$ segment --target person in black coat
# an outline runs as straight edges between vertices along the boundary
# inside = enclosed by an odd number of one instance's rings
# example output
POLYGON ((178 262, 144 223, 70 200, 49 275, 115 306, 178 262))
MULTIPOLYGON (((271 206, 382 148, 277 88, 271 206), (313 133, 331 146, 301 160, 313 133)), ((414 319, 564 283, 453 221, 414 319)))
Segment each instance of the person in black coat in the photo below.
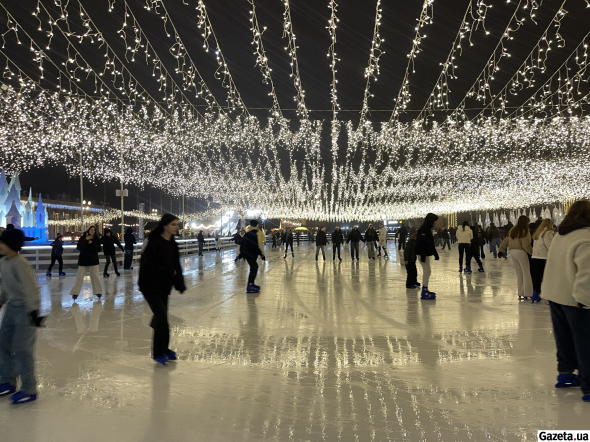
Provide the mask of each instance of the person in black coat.
POLYGON ((283 235, 282 240, 285 245, 285 252, 284 259, 286 259, 289 246, 291 247, 292 257, 294 257, 293 244, 293 233, 292 233, 290 228, 287 228, 283 235))
MULTIPOLYGON (((259 231, 258 222, 257 220, 251 220, 250 223, 251 228, 244 236, 240 248, 240 255, 249 263, 250 270, 247 287, 247 293, 258 293, 260 290, 260 286, 255 285, 255 280, 259 267, 257 263, 258 256, 261 256, 262 260, 265 261, 265 257, 260 249, 257 232, 259 231)), ((291 245, 292 243, 292 237, 291 239, 291 245)))
POLYGON ((198 256, 203 256, 203 248, 205 240, 202 229, 197 236, 198 246, 198 256))
POLYGON ((376 231, 373 226, 373 224, 369 224, 369 227, 365 233, 365 241, 367 245, 368 258, 375 260, 375 246, 378 241, 378 236, 376 231))
POLYGON ((399 238, 398 249, 399 250, 401 250, 405 248, 407 238, 409 231, 408 233, 408 229, 405 225, 401 225, 403 226, 398 230, 397 234, 399 238))
MULTIPOLYGON (((24 236, 23 238, 25 242, 38 240, 40 238, 36 237, 30 237, 24 236)), ((15 229, 15 228, 14 224, 9 224, 11 223, 7 224, 6 230, 10 230, 15 229)))
POLYGON ((431 275, 431 264, 430 257, 434 256, 435 261, 440 259, 436 250, 434 239, 432 231, 434 224, 438 219, 437 215, 430 213, 425 218, 424 222, 417 232, 416 247, 416 255, 420 257, 420 262, 423 269, 423 278, 421 299, 436 299, 436 293, 428 291, 428 287, 429 279, 431 275))
POLYGON ((326 260, 326 249, 328 242, 327 237, 326 230, 325 226, 322 226, 319 231, 316 237, 316 261, 318 261, 319 253, 321 249, 324 261, 326 260))
POLYGON ((46 276, 51 277, 52 276, 51 271, 56 261, 59 263, 59 276, 65 276, 65 273, 63 271, 63 243, 62 238, 64 237, 60 234, 58 234, 54 242, 51 243, 52 248, 51 257, 51 263, 47 271, 46 276))
POLYGON ((120 243, 118 239, 112 232, 110 229, 105 229, 103 237, 101 239, 101 243, 103 247, 103 251, 106 259, 105 267, 103 273, 103 277, 109 277, 108 268, 111 261, 114 269, 116 276, 120 276, 117 266, 116 253, 115 246, 119 247, 121 251, 125 251, 123 247, 120 243))
POLYGON ((133 258, 134 247, 136 243, 136 239, 133 233, 133 229, 130 227, 128 227, 123 237, 125 245, 124 248, 124 270, 130 270, 134 268, 132 266, 133 258))
MULTIPOLYGON (((471 226, 473 233, 473 237, 470 244, 471 252, 471 256, 468 255, 468 264, 467 262, 468 267, 471 267, 471 257, 475 260, 479 266, 478 271, 480 272, 484 272, 483 266, 482 262, 480 258, 480 243, 481 237, 478 236, 478 226, 471 226)), ((483 230, 482 233, 483 235, 483 230)))
POLYGON ((75 283, 70 293, 75 301, 78 297, 82 287, 84 276, 89 272, 93 291, 93 294, 100 299, 102 296, 102 290, 99 277, 99 254, 101 250, 100 239, 98 236, 95 226, 91 226, 87 231, 83 233, 78 242, 77 248, 80 252, 78 262, 78 270, 75 283))
POLYGON ((335 230, 332 234, 333 252, 333 260, 337 259, 336 258, 336 250, 338 253, 338 258, 341 262, 342 260, 340 254, 340 247, 344 242, 344 237, 339 225, 337 225, 335 230))
POLYGON ((357 226, 355 225, 349 234, 346 243, 351 243, 351 255, 353 262, 355 258, 355 251, 356 255, 357 262, 360 258, 359 250, 360 252, 359 243, 363 241, 362 235, 357 226))

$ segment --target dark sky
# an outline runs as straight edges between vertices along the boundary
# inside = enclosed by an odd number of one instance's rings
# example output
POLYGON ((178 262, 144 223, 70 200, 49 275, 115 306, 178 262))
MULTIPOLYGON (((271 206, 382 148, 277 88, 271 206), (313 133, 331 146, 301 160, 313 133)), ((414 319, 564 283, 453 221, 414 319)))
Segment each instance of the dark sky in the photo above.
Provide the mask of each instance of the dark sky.
MULTIPOLYGON (((291 10, 294 30, 297 36, 300 71, 311 119, 325 120, 323 151, 329 156, 329 121, 331 117, 330 86, 332 77, 327 55, 330 42, 327 27, 330 12, 327 0, 291 0, 291 10)), ((255 116, 265 123, 271 103, 268 86, 262 83, 262 77, 256 66, 249 19, 250 6, 247 0, 204 0, 212 25, 243 101, 255 116)), ((338 65, 338 96, 341 107, 340 119, 358 121, 365 84, 364 71, 367 65, 374 23, 375 0, 339 0, 336 53, 341 60, 338 65)), ((385 40, 379 80, 370 87, 375 97, 369 100, 371 122, 388 121, 405 72, 416 20, 420 14, 423 0, 383 0, 382 36, 385 40)), ((402 116, 401 121, 410 121, 424 105, 441 71, 440 64, 446 59, 468 4, 468 0, 434 0, 434 23, 424 28, 425 39, 415 64, 415 74, 410 75, 411 111, 402 116)), ((454 108, 462 99, 489 58, 519 1, 485 0, 494 7, 488 10, 486 25, 489 35, 480 30, 472 34, 473 48, 466 45, 462 56, 456 59, 458 79, 451 82, 450 108, 454 108)), ((297 120, 293 98, 295 91, 290 74, 289 60, 284 48, 287 41, 282 38, 284 5, 281 0, 256 0, 259 25, 268 27, 263 38, 280 104, 287 118, 297 120)), ((225 91, 213 74, 217 66, 214 56, 203 51, 198 21, 197 0, 167 1, 166 5, 174 24, 207 84, 221 104, 225 104, 225 91)), ((492 87, 494 93, 501 89, 536 43, 564 0, 541 0, 535 25, 523 11, 520 16, 528 18, 523 27, 506 46, 513 57, 505 59, 492 87)), ((582 0, 568 0, 564 7, 569 13, 562 22, 561 33, 567 44, 562 50, 555 47, 547 64, 547 73, 535 76, 538 85, 542 84, 565 60, 590 29, 590 11, 582 0)), ((122 26, 124 6, 123 0, 83 0, 83 4, 91 18, 99 27, 108 43, 123 58, 124 48, 117 30, 122 26), (109 3, 114 3, 113 12, 108 12, 109 3)), ((176 62, 168 51, 173 39, 166 37, 160 16, 144 8, 146 0, 129 0, 128 4, 162 60, 173 71, 176 62)), ((20 179, 24 187, 32 186, 45 194, 62 192, 77 195, 78 179, 68 179, 64 169, 54 168, 25 172, 20 179)), ((37 30, 38 22, 31 14, 35 9, 37 0, 3 2, 25 31, 45 45, 47 38, 37 30)), ((156 97, 161 96, 151 68, 137 58, 129 67, 140 83, 156 97)), ((39 78, 27 45, 16 46, 9 37, 5 50, 26 71, 39 78)), ((86 41, 76 45, 93 68, 100 69, 104 64, 103 51, 86 41)), ((56 28, 50 52, 52 59, 61 63, 65 56, 65 40, 56 28)), ((78 1, 70 0, 68 9, 73 29, 80 29, 78 1)), ((88 183, 86 188, 91 199, 103 201, 103 185, 93 186, 88 183)), ((510 101, 513 106, 523 102, 537 89, 532 87, 510 101)), ((114 205, 118 204, 114 195, 117 183, 108 183, 107 200, 114 205)), ((43 4, 57 16, 54 0, 42 0, 43 4)), ((43 87, 53 88, 49 66, 43 87)), ((93 83, 81 86, 90 94, 94 88, 93 83)), ((467 107, 480 107, 479 102, 467 101, 467 107)), ((141 192, 141 199, 149 200, 148 190, 141 192)), ((6 13, 0 9, 0 20, 5 21, 6 13)), ((435 118, 444 119, 444 113, 435 118)), ((158 191, 152 191, 152 200, 158 191)))

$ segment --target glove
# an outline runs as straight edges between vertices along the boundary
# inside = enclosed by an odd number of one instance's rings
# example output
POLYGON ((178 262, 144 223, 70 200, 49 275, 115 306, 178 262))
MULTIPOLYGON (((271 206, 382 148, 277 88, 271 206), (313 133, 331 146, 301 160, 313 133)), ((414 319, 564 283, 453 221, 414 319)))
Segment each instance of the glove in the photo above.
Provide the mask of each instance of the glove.
POLYGON ((504 254, 503 252, 498 252, 498 257, 501 258, 505 255, 504 254))
POLYGON ((42 323, 45 318, 44 316, 38 316, 38 311, 36 310, 34 310, 29 313, 29 315, 30 317, 33 325, 36 327, 41 327, 42 325, 42 323))

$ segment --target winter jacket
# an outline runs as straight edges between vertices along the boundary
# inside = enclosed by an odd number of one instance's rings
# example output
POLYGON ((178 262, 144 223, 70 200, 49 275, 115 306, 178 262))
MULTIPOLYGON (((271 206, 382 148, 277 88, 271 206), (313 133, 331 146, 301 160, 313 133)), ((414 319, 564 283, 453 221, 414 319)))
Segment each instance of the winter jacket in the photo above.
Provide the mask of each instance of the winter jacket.
POLYGON ((564 234, 560 225, 560 233, 554 237, 549 250, 541 290, 544 298, 559 304, 576 307, 579 302, 586 308, 590 308, 590 227, 577 229, 564 234))
POLYGON ((379 229, 378 233, 379 241, 379 246, 384 247, 386 247, 387 239, 387 231, 385 227, 379 229))
POLYGON ((127 250, 134 250, 134 245, 136 244, 136 240, 135 236, 131 233, 125 233, 124 236, 124 241, 125 245, 124 249, 127 250))
POLYGON ((479 226, 474 229, 474 235, 477 239, 478 246, 479 245, 485 245, 486 243, 485 233, 482 227, 479 226))
POLYGON ((285 231, 282 236, 282 242, 285 244, 293 244, 293 236, 292 232, 287 232, 285 231))
POLYGON ((536 240, 534 240, 532 258, 539 259, 547 259, 548 253, 549 250, 555 235, 553 230, 548 230, 536 240))
POLYGON ((499 252, 504 253, 507 248, 511 250, 525 250, 530 256, 533 252, 531 241, 531 237, 530 233, 523 237, 514 239, 509 235, 503 240, 499 248, 499 252))
POLYGON ((469 226, 465 226, 464 230, 462 225, 457 230, 456 237, 457 235, 457 240, 459 244, 470 244, 472 239, 473 239, 473 231, 469 226))
POLYGON ((86 238, 86 234, 82 234, 84 235, 78 240, 77 248, 80 252, 78 262, 78 266, 90 266, 99 265, 99 258, 98 254, 101 252, 100 238, 95 234, 93 239, 89 242, 86 238))
POLYGON ((238 231, 233 237, 235 244, 241 244, 242 240, 242 237, 238 231))
POLYGON ((39 309, 40 300, 40 296, 37 276, 31 264, 22 254, 19 253, 11 259, 4 257, 0 260, 0 272, 2 275, 2 282, 0 294, 0 306, 9 302, 15 306, 26 306, 27 313, 39 309))
POLYGON ((343 235, 342 230, 338 229, 339 230, 335 230, 332 234, 332 240, 334 245, 339 245, 343 243, 344 243, 344 239, 343 235))
POLYGON ((125 250, 121 245, 118 239, 112 232, 110 236, 106 235, 103 236, 100 241, 103 246, 103 251, 106 256, 114 255, 116 251, 114 246, 118 246, 123 252, 125 250))
POLYGON ((323 246, 327 245, 327 236, 325 232, 326 231, 320 230, 317 235, 316 238, 316 245, 319 246, 323 246))
POLYGON ((63 256, 63 241, 56 239, 55 241, 51 243, 52 249, 51 256, 63 256))
POLYGON ((405 240, 408 234, 408 229, 405 227, 407 226, 403 226, 398 230, 397 235, 400 240, 405 240))
POLYGON ((357 229, 354 229, 350 231, 350 232, 347 239, 347 244, 350 242, 357 243, 363 240, 361 232, 357 229))
POLYGON ((203 244, 205 241, 204 235, 201 233, 200 232, 197 236, 198 243, 199 243, 203 244))
POLYGON ((378 238, 374 229, 368 229, 365 233, 365 241, 368 242, 373 242, 378 240, 378 238))
POLYGON ((488 230, 488 239, 490 240, 498 238, 500 238, 500 232, 498 228, 494 225, 490 225, 489 229, 488 230))
POLYGON ((404 261, 406 261, 410 263, 415 263, 417 258, 416 251, 416 240, 412 239, 410 239, 406 244, 404 251, 404 261))
POLYGON ((255 230, 251 230, 246 233, 242 239, 242 242, 240 246, 240 252, 243 257, 247 259, 256 259, 260 256, 264 256, 261 250, 259 245, 257 232, 255 230))
POLYGON ((260 230, 257 232, 256 232, 258 239, 259 245, 262 251, 263 246, 266 242, 266 237, 265 233, 260 230))
POLYGON ((169 241, 165 239, 159 234, 154 237, 149 239, 148 245, 141 257, 141 263, 138 282, 139 290, 143 293, 164 293, 169 294, 173 287, 182 292, 186 290, 185 284, 180 263, 180 255, 177 243, 173 238, 169 241))
POLYGON ((434 224, 438 219, 437 215, 430 213, 428 213, 423 224, 418 230, 416 244, 416 255, 421 256, 421 261, 424 262, 427 256, 434 256, 437 261, 439 258, 435 245, 432 229, 434 224))

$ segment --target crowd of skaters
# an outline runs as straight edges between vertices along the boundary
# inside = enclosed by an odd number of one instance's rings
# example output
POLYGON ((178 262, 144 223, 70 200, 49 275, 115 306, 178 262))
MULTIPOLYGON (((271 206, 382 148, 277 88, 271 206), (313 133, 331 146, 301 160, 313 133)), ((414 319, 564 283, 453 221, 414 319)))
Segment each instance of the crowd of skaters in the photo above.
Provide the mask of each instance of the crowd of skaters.
MULTIPOLYGON (((590 402, 590 256, 590 201, 578 201, 571 206, 566 217, 558 228, 549 220, 539 219, 532 224, 526 215, 519 218, 516 225, 499 230, 493 223, 485 230, 478 225, 470 226, 467 221, 457 228, 436 230, 437 215, 429 213, 416 231, 403 226, 397 233, 398 247, 403 253, 407 274, 406 288, 411 289, 421 288, 421 300, 436 300, 436 293, 429 290, 432 262, 440 259, 437 248, 450 250, 451 244, 459 244, 459 271, 471 273, 470 262, 474 258, 483 273, 483 245, 488 243, 494 258, 506 258, 508 249, 516 272, 519 298, 540 301, 540 293, 548 300, 557 350, 558 372, 556 388, 582 387, 584 401, 590 402), (418 283, 416 261, 422 266, 422 283, 418 283)), ((44 318, 39 315, 40 298, 37 277, 30 263, 20 252, 26 238, 20 229, 10 228, 0 233, 0 271, 2 275, 0 306, 5 310, 0 330, 0 397, 11 396, 12 403, 16 405, 37 400, 37 382, 34 369, 34 349, 36 328, 42 326, 44 318)), ((166 213, 144 243, 141 256, 138 285, 153 314, 150 325, 153 329, 152 359, 163 366, 178 358, 170 347, 170 329, 168 319, 168 300, 173 288, 182 293, 186 290, 180 259, 179 249, 175 239, 179 232, 179 218, 166 213)), ((115 247, 122 248, 127 256, 127 241, 132 246, 135 240, 125 238, 125 248, 110 231, 101 237, 93 225, 81 237, 78 243, 80 253, 76 282, 71 294, 76 301, 84 274, 89 273, 95 296, 100 297, 98 279, 98 254, 102 251, 108 258, 103 274, 106 278, 109 263, 114 262, 115 247)), ((371 224, 363 235, 356 226, 345 236, 338 225, 332 234, 333 258, 341 261, 340 248, 344 243, 351 244, 351 259, 359 261, 360 242, 366 243, 368 258, 375 260, 377 251, 387 257, 386 240, 387 232, 382 224, 378 230, 371 224)), ((246 292, 250 294, 259 293, 261 288, 255 282, 258 269, 257 258, 265 260, 264 247, 266 239, 256 220, 251 220, 248 228, 237 232, 238 257, 246 260, 250 267, 246 292)), ((320 253, 326 259, 328 240, 326 228, 322 227, 315 236, 317 261, 320 253)), ((293 231, 286 229, 279 238, 285 246, 285 260, 289 246, 293 257, 293 231)), ((59 236, 52 245, 56 256, 64 251, 59 236)), ((126 258, 124 268, 131 268, 126 258)))

